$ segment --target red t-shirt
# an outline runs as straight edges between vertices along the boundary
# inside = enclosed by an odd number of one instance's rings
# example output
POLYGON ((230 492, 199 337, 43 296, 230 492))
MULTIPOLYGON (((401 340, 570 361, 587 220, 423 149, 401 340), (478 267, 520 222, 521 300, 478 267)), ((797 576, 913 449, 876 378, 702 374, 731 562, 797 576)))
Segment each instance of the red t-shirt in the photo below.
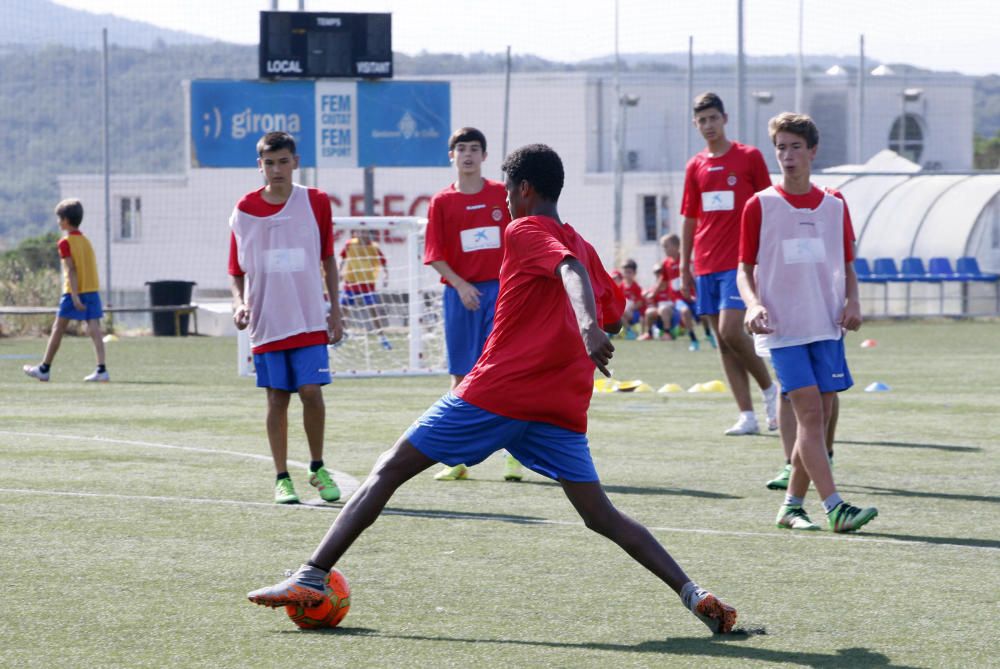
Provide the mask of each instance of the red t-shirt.
POLYGON ((477 282, 495 280, 499 277, 503 254, 502 244, 505 230, 511 219, 506 203, 506 191, 502 183, 483 178, 483 188, 476 194, 465 194, 455 189, 453 184, 433 196, 429 204, 425 243, 424 263, 429 264, 436 261, 445 261, 454 272, 468 282, 477 282))
POLYGON ((570 226, 543 215, 514 220, 507 228, 504 239, 505 253, 501 271, 494 326, 477 363, 454 393, 471 404, 491 412, 515 419, 547 423, 585 434, 595 366, 586 353, 575 316, 560 277, 555 274, 555 269, 566 257, 575 257, 587 269, 593 289, 601 324, 619 321, 624 309, 624 295, 608 275, 593 247, 570 226))
POLYGON ((680 271, 679 261, 668 256, 663 261, 662 266, 661 281, 665 282, 667 287, 666 291, 669 296, 667 299, 672 300, 684 299, 679 288, 680 271))
MULTIPOLYGON (((793 207, 799 209, 815 209, 820 206, 826 192, 844 202, 844 254, 845 262, 851 262, 854 258, 854 244, 855 238, 851 219, 847 204, 840 192, 833 189, 822 190, 814 185, 808 193, 797 195, 787 193, 777 184, 774 189, 793 207)), ((754 195, 745 205, 741 221, 740 248, 740 262, 756 265, 759 248, 760 234, 762 219, 762 211, 759 199, 754 195)))
POLYGON ((633 281, 630 285, 623 281, 619 284, 627 301, 632 301, 635 309, 642 309, 644 306, 644 295, 642 290, 638 283, 633 281))
MULTIPOLYGON (((311 207, 319 229, 322 261, 334 255, 332 211, 329 198, 326 193, 314 188, 308 188, 308 195, 311 207)), ((272 342, 253 348, 252 353, 256 354, 328 343, 329 339, 326 330, 299 334, 282 340, 272 342)), ((237 205, 238 210, 256 217, 267 217, 279 213, 286 203, 272 204, 263 199, 262 193, 263 187, 245 195, 237 205)), ((244 271, 239 265, 237 247, 235 235, 231 232, 228 271, 231 276, 244 276, 244 271)))
POLYGON ((732 142, 731 147, 722 156, 710 157, 706 151, 696 154, 687 164, 681 214, 686 217, 698 219, 694 235, 693 255, 694 273, 701 275, 736 269, 738 265, 738 252, 740 233, 740 217, 746 202, 754 194, 772 185, 762 154, 754 147, 732 142))

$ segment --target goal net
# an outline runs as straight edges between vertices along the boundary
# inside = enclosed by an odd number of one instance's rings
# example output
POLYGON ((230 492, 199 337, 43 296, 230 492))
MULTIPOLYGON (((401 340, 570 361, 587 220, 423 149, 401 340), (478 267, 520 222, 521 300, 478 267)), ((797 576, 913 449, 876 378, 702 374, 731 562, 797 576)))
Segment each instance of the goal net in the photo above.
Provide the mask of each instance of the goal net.
MULTIPOLYGON (((335 258, 339 269, 341 310, 344 318, 345 334, 340 343, 329 347, 331 372, 335 376, 385 376, 447 373, 442 306, 443 287, 436 272, 423 264, 425 219, 413 217, 339 217, 334 220, 335 258)), ((248 333, 244 330, 238 333, 238 368, 240 375, 249 376, 255 374, 248 333)))

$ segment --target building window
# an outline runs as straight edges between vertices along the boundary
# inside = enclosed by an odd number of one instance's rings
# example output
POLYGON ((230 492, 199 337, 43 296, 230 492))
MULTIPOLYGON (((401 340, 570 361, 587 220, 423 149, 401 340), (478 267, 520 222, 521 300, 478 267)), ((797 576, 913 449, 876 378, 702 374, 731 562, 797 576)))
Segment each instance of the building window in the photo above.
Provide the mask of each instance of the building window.
POLYGON ((891 127, 888 140, 888 148, 894 151, 906 159, 919 164, 924 147, 924 133, 917 117, 913 114, 908 113, 903 116, 896 118, 891 127), (904 118, 902 139, 900 135, 900 125, 904 118))
POLYGON ((118 241, 136 241, 140 238, 141 222, 141 198, 138 196, 126 196, 120 198, 120 219, 115 238, 118 241))
POLYGON ((669 196, 643 195, 641 199, 641 239, 645 242, 657 242, 660 236, 669 232, 669 196))

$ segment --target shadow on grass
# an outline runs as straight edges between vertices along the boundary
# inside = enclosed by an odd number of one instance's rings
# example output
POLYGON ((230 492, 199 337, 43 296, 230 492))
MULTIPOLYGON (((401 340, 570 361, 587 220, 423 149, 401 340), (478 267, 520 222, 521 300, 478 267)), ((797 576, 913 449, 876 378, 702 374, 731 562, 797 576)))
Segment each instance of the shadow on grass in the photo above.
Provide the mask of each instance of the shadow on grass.
MULTIPOLYGON (((836 438, 835 443, 838 446, 842 444, 849 445, 872 446, 912 449, 922 449, 937 450, 949 452, 969 453, 982 452, 982 448, 973 446, 969 446, 896 441, 851 440, 847 439, 836 438)), ((757 437, 772 438, 776 439, 780 438, 780 434, 775 433, 753 435, 757 437)))
POLYGON ((842 444, 872 446, 880 446, 898 448, 939 450, 950 452, 981 452, 982 448, 979 447, 943 444, 936 444, 909 442, 886 441, 844 440, 838 438, 835 442, 837 445, 842 444))
POLYGON ((909 665, 893 664, 887 655, 865 648, 840 648, 833 654, 777 650, 742 645, 737 643, 764 632, 758 629, 729 635, 696 638, 682 637, 645 641, 634 645, 607 643, 576 643, 514 639, 489 639, 419 635, 389 634, 366 628, 343 627, 323 630, 280 630, 278 634, 302 633, 347 636, 375 637, 399 640, 523 646, 588 651, 599 651, 735 659, 819 668, 864 667, 910 669, 909 665))
POLYGON ((505 514, 467 512, 447 510, 413 509, 405 509, 386 507, 382 513, 386 515, 407 516, 426 518, 436 518, 456 520, 466 519, 477 520, 489 520, 519 524, 537 524, 546 522, 548 519, 540 517, 505 514))
MULTIPOLYGON (((743 498, 739 496, 716 492, 679 488, 643 486, 632 486, 608 484, 603 484, 605 491, 609 493, 639 495, 650 495, 681 496, 710 499, 738 500, 743 498)), ((552 486, 560 487, 556 481, 523 481, 518 485, 552 486)), ((504 483, 509 485, 509 481, 504 483)))
POLYGON ((905 542, 926 543, 990 549, 1000 549, 1000 540, 983 539, 975 538, 945 537, 940 537, 872 532, 866 529, 861 536, 887 538, 905 542))
POLYGON ((876 486, 848 485, 842 485, 843 490, 862 492, 875 495, 887 495, 920 498, 927 498, 958 501, 985 502, 990 503, 1000 503, 1000 496, 980 495, 957 493, 944 493, 920 491, 907 489, 899 489, 876 486))

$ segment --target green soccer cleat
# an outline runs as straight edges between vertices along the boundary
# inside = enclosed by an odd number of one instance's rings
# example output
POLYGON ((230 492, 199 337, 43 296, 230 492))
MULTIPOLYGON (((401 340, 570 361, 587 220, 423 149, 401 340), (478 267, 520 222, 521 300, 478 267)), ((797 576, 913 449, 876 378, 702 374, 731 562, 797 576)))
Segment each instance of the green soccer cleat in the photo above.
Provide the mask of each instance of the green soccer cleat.
POLYGON ((256 604, 273 608, 293 604, 302 604, 308 606, 315 606, 321 603, 326 594, 326 580, 328 573, 318 568, 303 564, 296 572, 286 572, 287 578, 278 584, 249 592, 247 596, 250 601, 256 604))
POLYGON ((737 613, 736 609, 724 603, 708 591, 699 588, 694 595, 690 608, 691 612, 715 634, 726 634, 731 632, 737 618, 737 613))
POLYGON ((433 479, 440 481, 447 481, 464 480, 468 478, 468 469, 464 464, 460 464, 453 467, 446 467, 435 475, 433 479))
POLYGON ((766 483, 766 488, 773 490, 786 490, 788 486, 792 467, 791 464, 786 464, 780 472, 772 479, 766 483))
POLYGON ((783 505, 780 509, 775 521, 778 528, 787 529, 813 531, 819 530, 821 528, 812 522, 804 510, 802 506, 793 506, 783 505))
POLYGON ((504 481, 521 481, 523 477, 522 465, 518 461, 513 455, 507 454, 504 471, 504 481))
POLYGON ((290 478, 284 478, 276 481, 274 499, 275 503, 280 504, 295 504, 300 502, 299 498, 295 491, 293 483, 290 478))
POLYGON ((861 508, 852 506, 844 502, 840 502, 831 512, 827 514, 830 527, 833 532, 840 533, 844 533, 856 531, 879 515, 876 507, 861 508))
POLYGON ((320 467, 320 469, 310 474, 309 483, 316 488, 323 500, 327 502, 334 502, 340 499, 341 491, 325 467, 320 467))

